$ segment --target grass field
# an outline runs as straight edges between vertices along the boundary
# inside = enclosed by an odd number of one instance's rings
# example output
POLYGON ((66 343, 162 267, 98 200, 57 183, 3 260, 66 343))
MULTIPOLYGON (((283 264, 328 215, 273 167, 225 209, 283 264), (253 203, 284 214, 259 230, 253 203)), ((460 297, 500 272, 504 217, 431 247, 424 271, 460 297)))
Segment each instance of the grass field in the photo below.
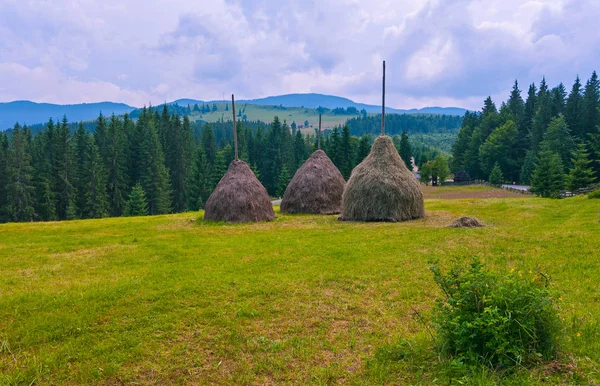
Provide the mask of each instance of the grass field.
MULTIPOLYGON (((298 107, 283 107, 262 105, 244 104, 240 104, 236 103, 236 113, 243 109, 243 113, 249 121, 255 121, 257 120, 268 123, 272 122, 275 116, 278 116, 281 121, 287 121, 288 125, 295 121, 297 125, 303 125, 306 119, 313 128, 303 128, 302 130, 307 133, 314 133, 314 128, 318 127, 318 113, 317 109, 298 107)), ((202 114, 194 112, 190 117, 193 120, 201 120, 209 122, 214 122, 221 119, 227 120, 231 118, 231 111, 225 111, 225 104, 217 104, 218 111, 202 114)), ((340 114, 333 114, 330 111, 322 114, 322 129, 329 129, 339 125, 343 125, 348 119, 356 117, 356 115, 340 114)))
POLYGON ((581 197, 553 200, 522 196, 478 198, 487 187, 442 188, 440 193, 427 188, 426 219, 404 223, 340 223, 335 216, 281 215, 271 223, 240 225, 205 224, 197 220, 201 213, 135 218, 126 218, 49 223, 0 225, 0 384, 403 384, 595 384, 600 382, 600 201, 581 197), (565 325, 561 356, 556 362, 531 370, 524 369, 508 374, 480 371, 470 372, 438 355, 424 323, 439 292, 428 269, 432 258, 449 267, 454 258, 467 263, 474 257, 482 259, 492 269, 527 275, 540 268, 551 277, 553 288, 561 293, 558 308, 565 325), (450 229, 445 226, 460 215, 475 215, 489 225, 480 229, 450 229))

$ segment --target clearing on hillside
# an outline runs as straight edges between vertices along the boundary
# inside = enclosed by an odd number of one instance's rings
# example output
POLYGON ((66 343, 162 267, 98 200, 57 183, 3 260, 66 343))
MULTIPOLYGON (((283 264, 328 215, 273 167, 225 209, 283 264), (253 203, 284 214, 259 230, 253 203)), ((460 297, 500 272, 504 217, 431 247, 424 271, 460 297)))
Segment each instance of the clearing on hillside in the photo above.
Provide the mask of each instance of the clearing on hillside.
POLYGON ((600 237, 598 202, 582 197, 557 200, 520 196, 511 198, 426 200, 427 218, 401 223, 359 223, 338 221, 336 216, 279 214, 275 221, 252 224, 218 224, 201 222, 202 213, 46 223, 0 224, 0 383, 5 384, 375 384, 451 384, 455 378, 464 383, 557 384, 596 384, 600 382, 600 321, 598 241, 600 237), (490 269, 530 277, 539 269, 549 277, 553 287, 560 295, 558 310, 565 323, 561 360, 532 370, 522 369, 513 374, 479 373, 472 378, 465 369, 438 356, 424 323, 439 293, 428 268, 433 259, 443 268, 457 260, 468 263, 473 257, 482 259, 490 269), (466 215, 475 216, 491 227, 471 229, 446 228, 453 219, 466 215))

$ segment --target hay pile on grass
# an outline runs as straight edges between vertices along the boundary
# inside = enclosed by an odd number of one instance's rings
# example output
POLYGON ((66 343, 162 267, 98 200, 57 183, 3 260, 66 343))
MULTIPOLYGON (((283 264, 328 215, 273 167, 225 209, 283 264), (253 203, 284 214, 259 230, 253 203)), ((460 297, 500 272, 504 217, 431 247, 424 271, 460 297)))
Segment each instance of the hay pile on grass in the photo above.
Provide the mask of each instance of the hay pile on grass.
POLYGON ((463 216, 453 221, 449 226, 451 228, 470 228, 485 227, 485 226, 481 221, 474 217, 467 216, 463 216))
POLYGON ((418 181, 406 167, 389 136, 381 136, 376 139, 369 155, 354 169, 343 193, 341 220, 352 221, 386 221, 395 222, 421 218, 425 216, 423 194, 418 181))
POLYGON ((235 160, 231 162, 227 171, 216 187, 214 191, 206 202, 204 220, 232 222, 256 222, 273 220, 275 216, 270 198, 266 190, 256 177, 250 168, 245 162, 239 160, 235 160))
POLYGON ((331 214, 336 214, 341 212, 341 204, 345 181, 340 172, 323 150, 317 150, 311 156, 298 170, 289 184, 285 192, 280 206, 281 212, 290 213, 331 214))

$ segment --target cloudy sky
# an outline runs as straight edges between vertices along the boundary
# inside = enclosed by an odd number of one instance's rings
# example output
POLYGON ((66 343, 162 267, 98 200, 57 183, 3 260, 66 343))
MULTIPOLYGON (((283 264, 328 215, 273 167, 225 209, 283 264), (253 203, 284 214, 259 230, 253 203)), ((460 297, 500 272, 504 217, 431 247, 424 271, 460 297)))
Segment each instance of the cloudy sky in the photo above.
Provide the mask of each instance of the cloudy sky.
POLYGON ((138 106, 150 103, 156 104, 180 98, 217 99, 234 91, 237 98, 252 98, 289 93, 317 92, 344 96, 360 102, 379 104, 381 60, 387 61, 387 99, 390 106, 404 108, 439 105, 479 108, 484 97, 505 98, 516 77, 523 88, 545 75, 551 86, 563 81, 569 89, 577 73, 586 80, 594 69, 600 70, 600 0, 430 0, 199 0, 0 0, 0 102, 24 99, 52 103, 75 103, 111 100, 138 106))

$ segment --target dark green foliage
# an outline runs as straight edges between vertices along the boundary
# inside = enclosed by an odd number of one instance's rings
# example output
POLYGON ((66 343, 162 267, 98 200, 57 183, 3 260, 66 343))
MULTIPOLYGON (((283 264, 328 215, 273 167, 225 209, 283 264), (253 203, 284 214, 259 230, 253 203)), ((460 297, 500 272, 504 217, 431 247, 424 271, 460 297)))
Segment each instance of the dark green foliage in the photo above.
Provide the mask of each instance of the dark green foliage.
POLYGON ((283 196, 288 185, 291 179, 290 173, 289 172, 286 166, 284 165, 281 169, 278 177, 276 193, 277 197, 283 197, 283 196))
POLYGON ((517 137, 518 133, 517 126, 511 119, 503 125, 494 130, 484 143, 479 147, 479 156, 481 164, 481 169, 485 175, 489 176, 494 166, 498 164, 502 172, 511 180, 515 181, 518 177, 517 144, 518 146, 517 137))
POLYGON ((581 119, 583 115, 583 99, 580 79, 578 75, 567 99, 564 116, 567 124, 573 135, 580 139, 584 139, 583 123, 581 119))
POLYGON ((561 115, 552 119, 549 124, 542 143, 541 143, 539 148, 549 150, 558 154, 564 167, 568 168, 572 165, 571 160, 572 154, 576 147, 575 143, 567 126, 564 117, 561 115))
POLYGON ((585 144, 580 144, 574 154, 574 158, 572 159, 573 167, 567 176, 567 188, 571 191, 575 191, 578 189, 585 188, 591 185, 596 181, 587 150, 585 144))
POLYGON ((127 138, 124 131, 123 122, 114 116, 111 116, 104 144, 105 149, 100 149, 100 152, 103 156, 107 179, 107 190, 109 199, 110 211, 111 216, 120 216, 124 208, 126 193, 128 189, 127 178, 127 138))
POLYGON ((8 138, 6 134, 0 131, 0 222, 6 222, 10 220, 10 217, 7 209, 8 203, 7 191, 8 181, 8 153, 9 143, 8 138))
POLYGON ((599 80, 596 72, 594 71, 591 77, 586 83, 583 95, 583 111, 582 129, 584 134, 587 134, 595 132, 595 128, 600 124, 600 80, 599 80))
POLYGON ((508 368, 538 364, 542 360, 551 360, 556 356, 560 327, 560 322, 553 304, 553 299, 546 276, 540 273, 527 273, 519 272, 501 275, 486 270, 480 262, 473 262, 469 267, 455 266, 446 274, 436 264, 431 267, 435 281, 445 296, 436 303, 434 322, 437 327, 439 344, 444 352, 466 363, 486 365, 495 368, 508 368))
POLYGON ((498 185, 503 183, 504 179, 502 172, 502 170, 498 162, 496 162, 494 166, 491 170, 489 177, 489 183, 494 185, 498 185))
POLYGON ((90 138, 87 149, 85 166, 86 170, 86 180, 87 188, 85 196, 86 198, 84 217, 89 218, 100 218, 107 217, 109 213, 109 207, 108 196, 106 190, 106 182, 105 171, 98 147, 96 146, 94 138, 90 138))
POLYGON ((596 190, 594 191, 593 191, 588 194, 588 198, 591 199, 600 199, 600 190, 596 190))
POLYGON ((431 174, 432 180, 435 184, 442 185, 450 173, 450 171, 447 158, 444 155, 440 154, 436 156, 431 165, 431 174))
POLYGON ((8 149, 6 167, 6 192, 7 198, 6 207, 6 211, 11 221, 32 221, 34 214, 34 188, 32 180, 33 169, 31 165, 31 157, 28 150, 29 148, 28 138, 25 131, 16 124, 12 134, 12 140, 8 149))
POLYGON ((141 184, 137 183, 132 189, 125 206, 124 213, 125 216, 145 216, 149 214, 147 201, 146 196, 141 184))
POLYGON ((543 197, 560 198, 559 192, 564 189, 565 181, 564 169, 559 155, 551 150, 544 150, 540 152, 531 180, 531 191, 534 193, 543 197))
POLYGON ((411 147, 406 130, 403 130, 399 146, 399 153, 401 157, 410 171, 414 170, 413 169, 411 160, 413 156, 411 147))
MULTIPOLYGON (((396 135, 400 135, 405 129, 409 134, 418 133, 439 133, 443 132, 456 133, 460 128, 462 117, 458 116, 442 115, 414 114, 386 114, 386 134, 391 136, 396 135)), ((347 121, 351 134, 357 136, 361 136, 365 134, 372 134, 379 135, 381 131, 381 115, 369 116, 364 115, 347 121)))
POLYGON ((196 152, 193 168, 193 174, 189 185, 188 200, 188 208, 194 211, 202 209, 212 190, 210 171, 208 163, 203 149, 199 147, 196 152))
POLYGON ((140 182, 146 194, 148 201, 149 214, 161 214, 168 213, 171 208, 171 194, 169 180, 169 172, 165 165, 165 161, 152 114, 148 113, 140 115, 138 123, 141 129, 142 136, 140 164, 140 182))

